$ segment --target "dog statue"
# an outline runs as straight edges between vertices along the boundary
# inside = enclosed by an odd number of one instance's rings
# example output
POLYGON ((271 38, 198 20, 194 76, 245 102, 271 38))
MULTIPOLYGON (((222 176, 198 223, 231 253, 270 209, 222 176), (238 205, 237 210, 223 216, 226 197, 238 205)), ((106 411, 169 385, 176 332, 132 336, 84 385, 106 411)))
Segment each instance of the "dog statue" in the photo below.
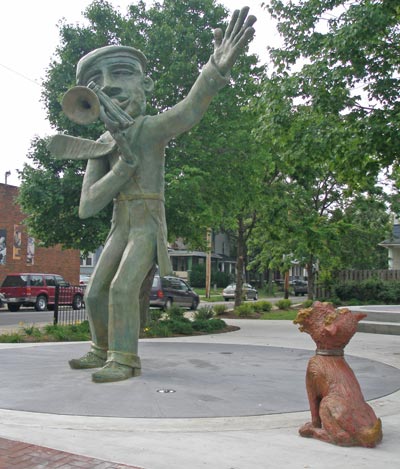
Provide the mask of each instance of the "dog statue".
POLYGON ((306 384, 311 413, 312 421, 305 424, 298 430, 302 437, 310 437, 341 446, 352 446, 375 447, 382 439, 382 429, 381 420, 377 418, 373 410, 365 401, 359 384, 352 370, 344 358, 344 348, 356 332, 358 322, 367 315, 361 313, 353 314, 347 307, 336 311, 332 304, 316 302, 309 308, 300 310, 294 322, 299 325, 299 331, 309 333, 317 346, 316 355, 309 360, 306 377, 306 384))

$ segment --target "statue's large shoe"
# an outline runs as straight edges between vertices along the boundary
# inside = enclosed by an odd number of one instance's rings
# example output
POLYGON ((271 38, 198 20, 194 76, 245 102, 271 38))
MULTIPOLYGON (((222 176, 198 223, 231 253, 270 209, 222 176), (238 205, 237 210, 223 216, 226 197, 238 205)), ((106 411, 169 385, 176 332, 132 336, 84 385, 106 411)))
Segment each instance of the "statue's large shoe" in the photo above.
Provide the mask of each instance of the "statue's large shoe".
POLYGON ((104 366, 106 362, 106 359, 100 357, 93 352, 89 351, 87 354, 80 358, 76 359, 71 359, 69 362, 70 367, 73 369, 81 369, 100 368, 104 366))
POLYGON ((140 376, 141 372, 141 368, 133 368, 129 366, 118 363, 114 361, 108 361, 103 367, 102 369, 92 374, 92 378, 93 382, 99 383, 119 381, 128 379, 132 377, 140 376))

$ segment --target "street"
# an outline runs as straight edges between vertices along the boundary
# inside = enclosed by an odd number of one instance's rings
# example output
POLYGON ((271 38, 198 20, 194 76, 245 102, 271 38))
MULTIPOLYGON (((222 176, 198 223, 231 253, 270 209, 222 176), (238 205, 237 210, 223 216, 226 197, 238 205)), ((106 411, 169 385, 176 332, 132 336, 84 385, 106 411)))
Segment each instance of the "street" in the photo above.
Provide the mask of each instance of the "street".
MULTIPOLYGON (((2 329, 8 329, 15 327, 16 330, 23 322, 24 326, 52 324, 53 322, 54 311, 49 311, 41 312, 35 311, 33 307, 23 307, 17 312, 9 312, 7 307, 0 307, 0 334, 2 333, 2 329)), ((227 302, 223 301, 217 302, 209 302, 202 299, 198 307, 211 306, 218 304, 225 304, 229 308, 233 308, 234 302, 232 301, 227 302)), ((301 303, 305 298, 290 297, 291 303, 301 303)), ((282 298, 273 297, 275 298, 261 298, 261 300, 269 300, 272 304, 282 298)), ((251 304, 253 301, 249 301, 251 304)))
POLYGON ((35 324, 49 323, 53 323, 53 319, 54 311, 36 312, 33 307, 27 308, 22 307, 18 312, 9 312, 7 308, 3 307, 0 310, 0 330, 5 326, 18 326, 21 322, 28 326, 35 324))

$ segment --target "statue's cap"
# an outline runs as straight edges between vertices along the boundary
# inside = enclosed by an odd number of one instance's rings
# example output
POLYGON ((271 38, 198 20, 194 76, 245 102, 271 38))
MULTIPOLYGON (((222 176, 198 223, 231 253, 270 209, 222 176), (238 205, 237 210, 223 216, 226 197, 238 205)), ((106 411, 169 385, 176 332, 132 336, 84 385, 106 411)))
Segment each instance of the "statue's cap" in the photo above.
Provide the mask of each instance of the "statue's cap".
POLYGON ((139 50, 129 46, 115 45, 111 45, 99 48, 92 51, 87 54, 80 59, 77 65, 76 75, 77 83, 79 84, 83 84, 84 77, 86 73, 94 63, 98 60, 108 56, 114 56, 129 57, 133 58, 137 60, 141 63, 143 71, 145 70, 147 63, 147 59, 145 55, 139 50))

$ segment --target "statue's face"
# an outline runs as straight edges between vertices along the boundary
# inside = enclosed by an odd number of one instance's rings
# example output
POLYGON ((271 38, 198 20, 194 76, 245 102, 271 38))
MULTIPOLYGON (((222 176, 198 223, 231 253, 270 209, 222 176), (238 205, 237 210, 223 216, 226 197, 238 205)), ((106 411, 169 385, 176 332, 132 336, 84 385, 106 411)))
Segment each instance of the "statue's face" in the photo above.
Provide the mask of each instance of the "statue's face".
POLYGON ((146 82, 140 61, 134 58, 116 55, 112 56, 108 55, 96 61, 85 74, 85 81, 87 85, 91 80, 101 87, 102 91, 106 94, 127 113, 133 117, 137 116, 144 113, 146 104, 146 99, 145 95, 146 89, 146 82))

